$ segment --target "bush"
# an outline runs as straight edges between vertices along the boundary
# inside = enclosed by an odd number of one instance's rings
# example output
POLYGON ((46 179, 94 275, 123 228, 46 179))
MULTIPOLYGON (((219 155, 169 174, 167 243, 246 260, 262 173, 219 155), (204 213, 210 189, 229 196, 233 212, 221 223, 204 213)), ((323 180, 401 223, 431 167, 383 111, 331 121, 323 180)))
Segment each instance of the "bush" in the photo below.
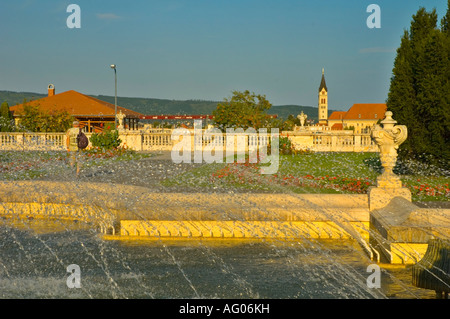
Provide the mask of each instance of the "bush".
MULTIPOLYGON (((282 155, 306 155, 313 154, 313 151, 312 151, 308 149, 296 149, 295 146, 289 138, 288 136, 279 136, 279 154, 282 155)), ((267 154, 270 155, 271 153, 271 145, 273 142, 271 138, 267 147, 267 154)))
POLYGON ((96 133, 92 134, 91 139, 90 138, 93 147, 96 147, 102 149, 103 151, 113 149, 115 149, 119 147, 122 141, 120 140, 118 131, 116 130, 106 130, 101 133, 96 133))
POLYGON ((279 150, 280 154, 283 154, 288 155, 292 154, 295 150, 294 146, 293 146, 291 141, 288 137, 280 136, 279 139, 279 150))

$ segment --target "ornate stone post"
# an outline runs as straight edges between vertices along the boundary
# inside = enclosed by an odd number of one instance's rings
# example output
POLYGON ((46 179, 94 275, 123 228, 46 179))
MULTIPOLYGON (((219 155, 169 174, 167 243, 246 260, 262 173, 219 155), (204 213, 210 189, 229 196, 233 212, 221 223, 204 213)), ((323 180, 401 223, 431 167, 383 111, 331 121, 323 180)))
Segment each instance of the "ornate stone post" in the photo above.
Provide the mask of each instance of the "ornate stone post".
POLYGON ((123 111, 119 111, 119 112, 116 116, 117 119, 119 124, 117 128, 120 129, 118 130, 124 129, 123 121, 126 116, 126 115, 121 112, 123 111))
POLYGON ((385 119, 380 123, 384 126, 376 125, 372 133, 372 137, 379 147, 381 163, 383 168, 383 173, 377 178, 377 187, 390 188, 398 188, 402 186, 401 182, 398 176, 393 173, 393 168, 395 167, 398 155, 397 150, 402 143, 407 139, 407 127, 403 125, 394 125, 398 122, 392 118, 392 112, 388 111, 385 114, 385 119))
POLYGON ((384 126, 376 125, 371 134, 373 139, 379 147, 380 153, 380 158, 383 169, 382 173, 377 179, 377 187, 369 189, 369 206, 371 210, 386 206, 394 197, 399 196, 403 197, 411 201, 411 192, 406 188, 402 188, 402 184, 400 178, 394 174, 393 169, 396 163, 398 154, 397 151, 399 147, 407 138, 407 127, 403 125, 394 125, 398 122, 392 118, 393 113, 388 110, 385 114, 385 119, 380 123, 384 126))
MULTIPOLYGON (((393 169, 396 163, 398 146, 407 139, 407 128, 403 125, 394 125, 398 123, 392 118, 392 112, 387 111, 384 119, 381 123, 383 127, 376 125, 372 133, 372 137, 379 147, 383 171, 377 180, 377 186, 370 188, 368 192, 369 214, 370 221, 369 244, 380 257, 380 262, 408 264, 416 264, 420 259, 431 256, 427 249, 429 241, 433 236, 447 238, 450 227, 444 220, 438 217, 449 213, 435 209, 428 209, 420 208, 411 202, 411 193, 408 188, 403 188, 400 178, 393 173, 393 169)), ((433 261, 427 260, 428 265, 433 261)), ((421 269, 425 269, 422 264, 421 269)))
POLYGON ((300 115, 297 116, 297 117, 300 121, 301 127, 303 127, 305 123, 306 118, 307 120, 307 115, 302 111, 300 115))

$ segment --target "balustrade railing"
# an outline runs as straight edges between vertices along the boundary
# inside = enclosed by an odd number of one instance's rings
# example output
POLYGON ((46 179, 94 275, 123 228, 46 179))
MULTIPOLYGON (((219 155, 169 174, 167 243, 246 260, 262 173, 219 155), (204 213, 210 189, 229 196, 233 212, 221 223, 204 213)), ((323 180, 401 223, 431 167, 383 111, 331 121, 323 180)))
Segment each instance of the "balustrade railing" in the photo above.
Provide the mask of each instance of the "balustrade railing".
MULTIPOLYGON (((342 135, 331 131, 324 134, 319 134, 312 132, 309 134, 303 134, 298 138, 294 135, 287 134, 297 149, 300 148, 309 149, 313 151, 327 151, 331 152, 352 151, 359 152, 363 151, 374 152, 378 152, 378 147, 372 140, 371 136, 367 134, 348 134, 342 135)), ((31 133, 16 132, 12 133, 0 133, 0 150, 41 150, 45 151, 52 150, 66 150, 66 137, 65 133, 31 133)), ((172 140, 172 130, 153 131, 122 131, 119 136, 125 146, 131 149, 138 151, 150 151, 159 150, 170 151, 179 140, 172 140)), ((195 134, 191 131, 191 146, 193 149, 198 147, 221 148, 225 149, 230 141, 225 134, 209 133, 203 130, 201 134, 195 134)), ((235 133, 234 140, 235 148, 238 143, 243 143, 246 149, 255 149, 270 145, 270 134, 248 134, 235 133)), ((90 133, 85 134, 90 137, 90 133)))
POLYGON ((42 150, 46 151, 51 150, 64 150, 66 142, 65 133, 32 133, 14 132, 9 133, 0 133, 0 150, 42 150))

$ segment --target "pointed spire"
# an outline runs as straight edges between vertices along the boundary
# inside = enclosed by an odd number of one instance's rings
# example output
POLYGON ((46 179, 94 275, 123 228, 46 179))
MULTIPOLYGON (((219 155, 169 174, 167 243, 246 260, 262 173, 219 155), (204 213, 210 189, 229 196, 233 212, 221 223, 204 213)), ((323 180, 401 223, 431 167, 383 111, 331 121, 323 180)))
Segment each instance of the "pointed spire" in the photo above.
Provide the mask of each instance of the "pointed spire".
POLYGON ((324 87, 326 92, 327 91, 328 91, 325 80, 324 71, 324 67, 322 70, 322 76, 321 83, 319 88, 319 92, 321 92, 324 87))

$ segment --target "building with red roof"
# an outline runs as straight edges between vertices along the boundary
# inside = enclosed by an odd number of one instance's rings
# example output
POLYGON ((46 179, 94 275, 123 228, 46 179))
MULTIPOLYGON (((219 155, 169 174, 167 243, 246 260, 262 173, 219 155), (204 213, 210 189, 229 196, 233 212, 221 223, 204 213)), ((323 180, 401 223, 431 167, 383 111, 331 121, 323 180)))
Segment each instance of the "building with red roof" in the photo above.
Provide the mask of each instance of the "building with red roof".
MULTIPOLYGON (((56 111, 66 111, 80 122, 81 126, 86 128, 87 132, 102 130, 105 125, 113 125, 115 120, 115 105, 72 90, 57 94, 55 94, 55 87, 51 83, 48 87, 48 96, 34 101, 27 102, 26 105, 38 106, 41 111, 49 112, 56 111)), ((117 113, 121 112, 125 115, 124 122, 126 128, 136 128, 139 120, 143 115, 137 112, 118 106, 117 107, 117 113)), ((25 104, 19 104, 9 108, 13 113, 14 118, 19 120, 23 112, 25 104)))
POLYGON ((371 127, 373 127, 378 121, 383 119, 385 115, 387 108, 387 104, 378 103, 374 103, 370 104, 366 103, 359 103, 353 105, 347 112, 337 111, 331 114, 328 120, 328 126, 333 130, 339 129, 340 126, 343 129, 353 128, 355 133, 367 133, 371 127))

